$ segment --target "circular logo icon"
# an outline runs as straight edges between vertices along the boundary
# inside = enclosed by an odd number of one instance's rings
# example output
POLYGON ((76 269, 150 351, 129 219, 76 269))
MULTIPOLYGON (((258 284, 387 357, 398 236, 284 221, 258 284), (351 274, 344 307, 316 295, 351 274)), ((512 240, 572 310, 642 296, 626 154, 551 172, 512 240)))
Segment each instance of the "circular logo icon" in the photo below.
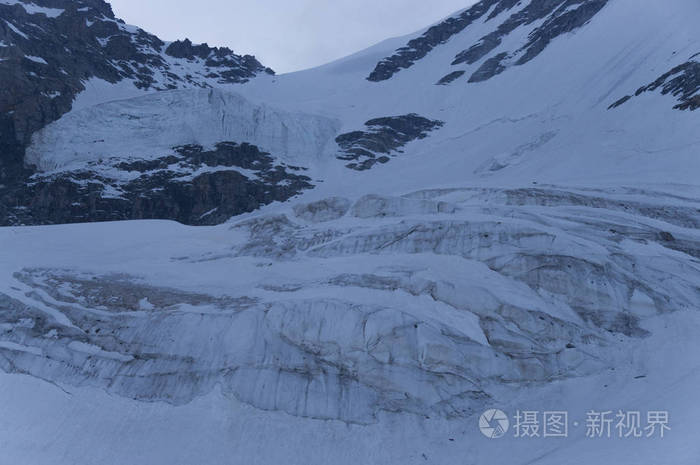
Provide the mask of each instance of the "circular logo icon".
POLYGON ((496 409, 490 409, 483 413, 479 419, 479 427, 482 433, 485 436, 490 439, 497 439, 503 437, 507 432, 509 430, 510 424, 508 417, 503 411, 496 409))

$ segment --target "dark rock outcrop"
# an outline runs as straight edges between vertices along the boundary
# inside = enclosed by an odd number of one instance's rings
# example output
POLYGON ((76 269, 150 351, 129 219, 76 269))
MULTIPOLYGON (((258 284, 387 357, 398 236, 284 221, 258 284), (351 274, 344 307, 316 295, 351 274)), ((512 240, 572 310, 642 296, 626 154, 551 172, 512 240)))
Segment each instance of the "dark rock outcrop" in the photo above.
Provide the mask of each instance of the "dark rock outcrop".
POLYGON ((456 56, 453 65, 465 63, 474 64, 485 57, 500 45, 505 37, 519 27, 532 24, 537 21, 545 19, 544 23, 531 32, 525 45, 516 51, 512 52, 503 52, 487 60, 470 78, 470 82, 480 82, 491 78, 507 69, 506 60, 511 59, 515 65, 521 65, 530 61, 540 54, 552 40, 581 27, 588 22, 607 4, 608 0, 559 0, 539 1, 535 0, 530 2, 526 7, 513 14, 495 30, 489 34, 481 38, 479 42, 456 56))
POLYGON ((502 72, 507 68, 502 63, 508 56, 508 52, 504 52, 488 59, 480 66, 478 70, 471 75, 468 82, 472 83, 485 81, 502 72))
MULTIPOLYGON (((661 94, 666 95, 670 94, 675 97, 679 103, 673 107, 676 109, 693 111, 700 108, 700 62, 692 60, 675 67, 661 76, 653 82, 640 88, 635 93, 635 97, 647 92, 653 92, 661 88, 661 94)), ((616 108, 630 100, 634 96, 628 95, 611 104, 610 109, 616 108)))
POLYGON ((448 74, 439 80, 436 84, 439 85, 446 85, 458 79, 466 73, 465 71, 461 70, 459 71, 455 71, 448 74))
POLYGON ((387 163, 398 150, 409 142, 427 137, 428 133, 443 126, 443 122, 422 117, 416 114, 378 118, 370 120, 365 123, 366 131, 355 131, 338 136, 335 141, 343 151, 336 157, 341 160, 352 160, 353 162, 346 165, 348 168, 360 171, 370 169, 377 163, 387 163))
POLYGON ((249 144, 222 142, 213 150, 206 150, 196 145, 177 147, 173 154, 153 159, 134 159, 118 161, 114 163, 90 164, 83 169, 63 172, 51 175, 34 175, 27 183, 0 189, 0 225, 42 224, 141 219, 172 219, 188 225, 209 225, 222 223, 235 215, 251 211, 274 201, 284 201, 304 190, 313 187, 310 178, 299 173, 303 168, 275 164, 272 156, 249 144))

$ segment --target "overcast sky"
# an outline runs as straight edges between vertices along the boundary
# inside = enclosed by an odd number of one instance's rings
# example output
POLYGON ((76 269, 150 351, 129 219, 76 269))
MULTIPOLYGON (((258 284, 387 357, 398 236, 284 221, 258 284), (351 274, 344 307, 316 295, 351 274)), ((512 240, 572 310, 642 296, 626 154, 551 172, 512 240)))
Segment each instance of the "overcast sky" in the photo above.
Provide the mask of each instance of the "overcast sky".
POLYGON ((475 2, 475 0, 110 0, 116 15, 128 23, 136 25, 166 40, 188 38, 197 43, 206 42, 213 46, 227 46, 241 54, 252 54, 279 73, 303 69, 322 64, 358 51, 387 38, 408 34, 431 24, 475 2))

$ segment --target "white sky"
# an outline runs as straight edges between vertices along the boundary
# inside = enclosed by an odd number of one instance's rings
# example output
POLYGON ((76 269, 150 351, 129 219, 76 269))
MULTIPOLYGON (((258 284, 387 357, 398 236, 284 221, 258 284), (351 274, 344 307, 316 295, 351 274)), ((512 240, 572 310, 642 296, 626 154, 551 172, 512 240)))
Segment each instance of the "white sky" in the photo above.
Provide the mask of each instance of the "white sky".
POLYGON ((303 69, 322 64, 358 51, 385 39, 414 32, 474 3, 477 0, 110 0, 116 15, 128 23, 136 25, 159 36, 162 40, 189 39, 196 43, 206 42, 212 46, 228 46, 237 53, 255 55, 264 65, 269 66, 279 73, 303 69))

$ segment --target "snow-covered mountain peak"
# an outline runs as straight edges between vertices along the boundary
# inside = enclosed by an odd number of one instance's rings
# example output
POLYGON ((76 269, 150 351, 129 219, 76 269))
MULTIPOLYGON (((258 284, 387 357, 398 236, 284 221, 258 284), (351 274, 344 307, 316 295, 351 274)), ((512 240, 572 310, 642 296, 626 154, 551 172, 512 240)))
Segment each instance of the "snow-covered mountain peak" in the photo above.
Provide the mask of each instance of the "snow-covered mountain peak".
POLYGON ((88 97, 82 96, 81 100, 94 104, 119 97, 133 96, 151 91, 184 88, 206 88, 244 83, 259 75, 274 73, 250 55, 240 56, 225 48, 211 48, 205 44, 196 46, 187 41, 180 41, 169 44, 137 27, 128 25, 115 17, 109 4, 101 0, 37 0, 33 1, 3 0, 0 5, 0 78, 6 91, 0 95, 0 179, 15 177, 21 171, 23 153, 33 133, 69 111, 78 95, 98 84, 100 89, 88 97))

